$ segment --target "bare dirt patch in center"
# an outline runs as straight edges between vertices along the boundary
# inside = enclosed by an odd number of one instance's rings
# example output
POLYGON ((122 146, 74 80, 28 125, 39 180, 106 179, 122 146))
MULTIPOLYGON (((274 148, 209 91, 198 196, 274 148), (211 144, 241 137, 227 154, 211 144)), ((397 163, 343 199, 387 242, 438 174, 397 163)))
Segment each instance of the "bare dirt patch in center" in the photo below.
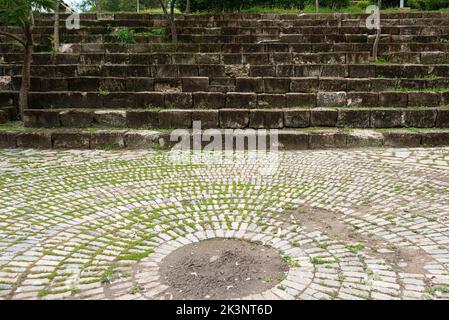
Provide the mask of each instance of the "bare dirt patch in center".
POLYGON ((160 266, 162 283, 170 287, 166 292, 170 299, 228 299, 244 297, 251 294, 261 293, 277 285, 289 269, 287 263, 283 261, 278 251, 270 247, 246 241, 234 239, 211 239, 184 246, 176 250, 163 259, 160 266))

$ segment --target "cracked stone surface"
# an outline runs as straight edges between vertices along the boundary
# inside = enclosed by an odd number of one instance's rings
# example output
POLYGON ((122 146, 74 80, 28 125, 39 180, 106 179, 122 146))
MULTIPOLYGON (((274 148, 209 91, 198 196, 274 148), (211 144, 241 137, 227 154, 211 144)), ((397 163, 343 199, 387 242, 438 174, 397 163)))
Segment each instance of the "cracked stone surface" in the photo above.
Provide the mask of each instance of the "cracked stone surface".
POLYGON ((280 152, 275 169, 266 171, 267 162, 249 161, 247 155, 239 154, 231 161, 207 164, 191 159, 179 163, 166 152, 148 151, 68 151, 0 150, 0 299, 170 299, 169 288, 161 280, 160 266, 163 259, 178 248, 206 239, 223 238, 243 239, 274 247, 291 267, 285 277, 270 290, 240 298, 259 299, 449 299, 449 148, 432 149, 371 149, 280 152))

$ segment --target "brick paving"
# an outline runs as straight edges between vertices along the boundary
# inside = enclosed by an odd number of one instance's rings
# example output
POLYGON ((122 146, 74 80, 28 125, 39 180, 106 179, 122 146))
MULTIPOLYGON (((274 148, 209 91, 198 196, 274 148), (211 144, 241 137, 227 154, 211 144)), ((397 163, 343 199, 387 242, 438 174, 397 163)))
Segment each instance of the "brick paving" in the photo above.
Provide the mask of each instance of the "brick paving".
POLYGON ((166 286, 159 280, 159 262, 179 246, 210 238, 225 237, 245 239, 270 245, 295 262, 282 282, 268 291, 241 298, 271 299, 449 299, 449 148, 430 149, 375 149, 292 151, 280 152, 276 170, 265 171, 266 163, 249 161, 246 155, 240 154, 232 161, 207 164, 190 160, 179 164, 166 151, 78 151, 0 150, 0 299, 169 299, 166 286))

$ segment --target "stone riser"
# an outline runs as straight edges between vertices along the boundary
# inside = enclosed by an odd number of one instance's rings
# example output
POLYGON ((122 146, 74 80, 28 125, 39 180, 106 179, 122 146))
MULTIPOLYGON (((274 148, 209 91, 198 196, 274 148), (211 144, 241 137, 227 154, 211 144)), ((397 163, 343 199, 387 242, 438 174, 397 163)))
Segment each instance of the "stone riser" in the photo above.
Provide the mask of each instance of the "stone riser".
MULTIPOLYGON (((246 78, 218 77, 219 78, 198 77, 160 78, 128 77, 67 77, 63 78, 33 77, 31 81, 31 91, 39 92, 58 91, 73 91, 94 92, 100 90, 107 92, 140 92, 144 91, 167 92, 211 92, 215 86, 223 86, 230 90, 226 92, 282 93, 302 93, 335 92, 343 91, 347 92, 388 91, 408 91, 421 90, 430 92, 439 89, 449 88, 449 78, 432 78, 426 79, 406 78, 402 79, 380 78, 360 78, 354 79, 329 77, 291 78, 274 77, 246 78)), ((0 89, 18 91, 21 83, 21 77, 17 76, 12 78, 10 85, 2 84, 0 89)))
MULTIPOLYGON (((257 24, 250 27, 210 27, 201 25, 197 27, 178 27, 178 33, 187 35, 192 34, 206 36, 212 35, 233 36, 256 35, 274 35, 278 36, 282 34, 324 34, 328 35, 333 34, 376 34, 375 30, 366 28, 365 21, 361 21, 361 23, 355 26, 309 26, 287 27, 264 27, 257 24)), ((447 34, 449 31, 449 24, 442 25, 414 24, 412 25, 388 26, 382 25, 382 32, 386 34, 395 35, 432 35, 447 34)), ((61 28, 61 33, 76 34, 98 34, 109 35, 116 27, 103 25, 98 27, 88 27, 81 25, 79 29, 69 30, 63 25, 61 28)), ((53 29, 53 24, 48 26, 36 26, 33 31, 34 34, 51 34, 53 29)), ((145 32, 150 31, 154 28, 166 27, 165 25, 159 26, 148 25, 143 25, 135 26, 131 28, 137 32, 145 32)), ((20 33, 20 29, 13 27, 0 27, 0 30, 16 33, 20 33)), ((125 24, 121 27, 130 27, 125 24)))
MULTIPOLYGON (((30 109, 55 108, 140 108, 147 106, 162 108, 174 107, 186 109, 191 108, 219 109, 226 108, 253 108, 257 109, 276 108, 292 108, 300 106, 318 107, 335 106, 390 107, 435 107, 449 104, 449 92, 392 92, 331 92, 272 94, 204 92, 186 93, 137 92, 113 92, 105 94, 97 92, 30 92, 30 109)), ((0 95, 0 106, 17 106, 18 92, 2 91, 0 95)))
MULTIPOLYGON (((192 43, 179 45, 169 44, 122 44, 114 43, 104 44, 100 43, 78 44, 66 44, 64 48, 65 53, 56 55, 77 54, 104 54, 108 55, 113 54, 163 54, 212 53, 224 55, 229 54, 298 54, 311 53, 322 54, 339 52, 344 53, 371 52, 372 48, 372 44, 368 43, 351 43, 345 42, 333 43, 319 43, 315 41, 306 43, 302 42, 294 43, 279 43, 241 44, 236 43, 230 44, 210 43, 194 44, 192 43)), ((400 52, 415 53, 415 54, 439 51, 449 53, 449 43, 385 43, 381 42, 379 46, 379 52, 384 54, 400 52)), ((22 53, 23 49, 20 45, 11 43, 0 43, 1 55, 16 54, 22 53)), ((48 47, 38 45, 35 49, 35 53, 44 54, 48 47)))
MULTIPOLYGON (((279 14, 275 13, 231 13, 217 14, 213 13, 197 15, 188 15, 176 14, 174 19, 189 21, 231 21, 236 20, 240 21, 257 20, 272 20, 276 21, 281 20, 318 20, 323 21, 349 19, 366 19, 370 14, 352 13, 334 13, 330 14, 326 13, 314 14, 310 14, 298 12, 298 13, 279 14)), ((81 13, 80 17, 82 21, 87 20, 137 20, 142 21, 163 20, 164 16, 160 14, 112 13, 103 13, 99 14, 93 13, 81 13)), ((383 19, 440 19, 449 18, 448 12, 434 12, 422 11, 420 12, 409 12, 387 13, 382 13, 383 19)), ((40 21, 51 20, 54 14, 49 13, 36 14, 36 20, 40 21)), ((61 13, 61 18, 67 18, 69 14, 61 13)))
MULTIPOLYGON (((125 64, 129 65, 156 64, 214 64, 233 65, 237 64, 264 65, 271 63, 280 62, 280 64, 300 64, 321 63, 346 64, 353 63, 357 64, 364 63, 368 63, 371 55, 369 51, 364 52, 356 51, 348 52, 309 53, 305 54, 297 53, 292 54, 274 53, 223 54, 211 53, 178 53, 156 54, 135 54, 119 53, 115 54, 91 53, 67 54, 52 55, 40 53, 33 55, 33 65, 74 64, 88 65, 99 64, 125 64)), ((380 56, 392 63, 435 64, 447 64, 449 61, 449 52, 388 52, 384 50, 380 50, 380 56)), ((6 63, 3 66, 10 64, 21 64, 24 56, 20 53, 8 53, 0 55, 6 63)))
MULTIPOLYGON (((241 19, 237 20, 229 17, 225 20, 197 19, 177 19, 176 23, 178 27, 207 27, 211 28, 222 27, 290 27, 313 26, 326 26, 330 27, 345 26, 361 26, 365 21, 367 16, 356 18, 322 19, 298 17, 291 19, 241 19)), ((448 16, 443 15, 436 18, 402 19, 392 19, 382 14, 382 25, 387 26, 404 26, 417 25, 430 26, 449 25, 448 16)), ((165 24, 165 19, 162 17, 155 19, 120 19, 116 18, 107 20, 107 23, 113 27, 120 26, 151 26, 159 24, 165 24)), ((81 24, 86 27, 97 26, 97 27, 104 26, 106 20, 86 19, 81 15, 81 24)), ((44 20, 40 19, 36 19, 36 26, 49 26, 53 25, 53 21, 49 19, 44 20)), ((61 26, 65 25, 64 20, 66 16, 61 14, 61 26)))
MULTIPOLYGON (((449 65, 415 65, 385 64, 355 64, 351 65, 307 64, 296 65, 287 64, 250 66, 246 72, 252 77, 311 77, 365 78, 414 78, 447 77, 449 73, 449 65)), ((33 77, 81 77, 85 76, 98 77, 130 77, 165 78, 188 77, 228 77, 226 67, 222 65, 192 65, 188 64, 164 65, 101 65, 78 65, 47 65, 33 66, 31 72, 33 77)), ((21 74, 21 65, 4 65, 0 70, 0 76, 15 76, 21 74)))
MULTIPOLYGON (((43 130, 36 132, 16 132, 0 131, 0 148, 22 148, 61 149, 121 149, 125 148, 134 149, 144 149, 151 148, 158 149, 171 147, 179 141, 171 141, 170 134, 151 131, 100 131, 92 133, 84 131, 75 131, 43 130)), ((288 130, 280 130, 278 134, 278 139, 277 143, 278 149, 289 149, 293 150, 339 148, 382 147, 433 147, 449 145, 449 131, 429 132, 390 131, 381 132, 360 130, 350 132, 334 130, 327 130, 311 132, 288 130)), ((240 132, 222 132, 221 141, 223 147, 228 139, 232 139, 231 145, 235 150, 237 138, 245 139, 245 135, 255 136, 254 131, 244 130, 240 132)), ((193 139, 201 140, 201 136, 190 134, 189 138, 191 146, 193 139)), ((267 149, 271 150, 272 141, 270 136, 267 142, 267 149)), ((209 143, 202 141, 202 147, 209 143)), ((246 142, 244 151, 249 148, 246 142)))
MULTIPOLYGON (((237 64, 262 65, 273 63, 292 64, 355 64, 368 63, 370 58, 370 52, 334 52, 332 53, 288 54, 281 53, 237 54, 228 55, 192 53, 162 54, 110 55, 104 56, 101 54, 84 54, 79 57, 75 55, 68 56, 54 57, 43 55, 35 55, 33 61, 33 66, 38 65, 57 64, 55 65, 70 64, 82 65, 124 64, 131 69, 134 66, 148 65, 171 64, 208 65, 210 64, 220 65, 233 65, 237 64)), ((19 54, 9 54, 3 56, 8 64, 20 64, 23 59, 19 54)), ((441 60, 445 61, 446 55, 449 57, 449 53, 435 56, 435 60, 441 60)), ((416 59, 421 60, 421 56, 427 61, 431 60, 428 55, 419 55, 416 59)))
POLYGON ((147 129, 168 128, 192 128, 193 121, 201 121, 202 128, 243 128, 266 129, 323 127, 380 128, 405 128, 409 127, 420 128, 449 128, 449 108, 439 109, 427 109, 423 108, 407 109, 362 109, 348 108, 338 109, 330 108, 304 109, 299 108, 295 109, 269 109, 265 110, 235 109, 207 110, 106 110, 93 111, 83 109, 69 110, 26 110, 24 122, 27 127, 45 127, 49 128, 58 127, 78 128, 93 127, 126 128, 143 128, 147 129))

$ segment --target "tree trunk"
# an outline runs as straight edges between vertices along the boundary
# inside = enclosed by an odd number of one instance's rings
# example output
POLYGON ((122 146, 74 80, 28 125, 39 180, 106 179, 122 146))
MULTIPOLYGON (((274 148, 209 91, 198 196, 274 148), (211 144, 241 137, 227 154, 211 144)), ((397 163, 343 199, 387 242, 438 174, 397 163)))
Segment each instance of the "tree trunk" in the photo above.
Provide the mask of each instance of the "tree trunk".
POLYGON ((95 4, 96 12, 101 12, 102 8, 101 7, 101 0, 95 0, 95 4))
POLYGON ((165 17, 169 26, 171 34, 172 42, 177 42, 178 38, 177 34, 177 30, 174 17, 174 9, 176 2, 176 0, 172 0, 171 4, 170 5, 170 12, 168 12, 167 8, 164 2, 164 0, 159 0, 159 2, 164 13, 164 17, 165 17))
POLYGON ((54 51, 57 52, 59 51, 60 44, 59 27, 60 18, 59 13, 60 4, 57 0, 57 2, 55 2, 54 13, 54 35, 53 37, 54 51))
POLYGON ((315 4, 316 8, 316 14, 320 13, 319 12, 319 0, 316 0, 315 4))
POLYGON ((186 5, 185 14, 191 14, 191 4, 190 0, 186 0, 186 5))
POLYGON ((219 14, 221 10, 220 9, 220 2, 221 1, 217 0, 215 2, 215 10, 216 14, 219 14))
POLYGON ((20 90, 19 95, 19 111, 22 121, 24 118, 24 110, 29 107, 28 100, 29 102, 29 95, 31 79, 31 66, 33 49, 32 26, 25 26, 23 29, 25 37, 25 52, 22 70, 22 77, 20 90))
POLYGON ((381 27, 380 12, 381 8, 382 0, 378 0, 377 7, 378 5, 378 11, 379 9, 377 20, 378 18, 378 23, 376 37, 373 46, 373 60, 377 61, 376 60, 378 59, 378 51, 379 43, 381 35, 381 27))

